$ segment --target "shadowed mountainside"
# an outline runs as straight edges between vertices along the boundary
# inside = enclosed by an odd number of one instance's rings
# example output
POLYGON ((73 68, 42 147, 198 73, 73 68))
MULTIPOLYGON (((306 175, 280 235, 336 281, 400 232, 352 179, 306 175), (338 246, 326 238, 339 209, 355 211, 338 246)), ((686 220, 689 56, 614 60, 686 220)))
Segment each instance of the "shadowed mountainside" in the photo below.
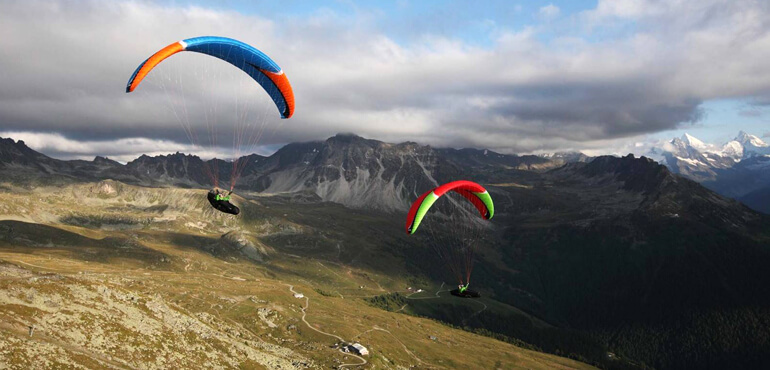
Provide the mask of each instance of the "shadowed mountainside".
MULTIPOLYGON (((353 295, 360 286, 380 286, 367 296, 386 295, 410 286, 436 287, 449 280, 445 269, 425 243, 425 235, 406 236, 403 232, 404 210, 411 200, 438 183, 465 177, 483 183, 495 200, 496 215, 478 253, 472 281, 490 309, 481 312, 474 302, 460 308, 449 299, 408 301, 400 312, 424 316, 546 351, 568 355, 606 368, 642 363, 660 368, 760 367, 769 356, 770 276, 765 268, 770 262, 770 219, 734 201, 724 198, 646 158, 599 157, 589 162, 574 161, 557 168, 540 157, 505 156, 486 151, 434 149, 411 143, 389 144, 341 134, 324 142, 290 144, 269 158, 254 157, 254 167, 244 178, 255 187, 235 199, 244 212, 236 219, 221 216, 206 206, 204 198, 188 201, 191 190, 142 188, 111 181, 73 185, 57 192, 90 191, 89 197, 62 196, 61 209, 73 209, 72 201, 88 207, 64 213, 37 206, 40 202, 28 196, 2 209, 17 219, 103 230, 174 230, 152 237, 221 259, 237 258, 257 263, 269 262, 271 273, 302 278, 326 297, 353 295), (319 275, 295 264, 281 266, 271 263, 289 255, 317 262, 316 268, 329 273, 319 275), (200 233, 222 235, 235 230, 239 232, 221 241, 191 236, 200 233), (132 212, 145 216, 127 217, 132 212)), ((34 162, 10 164, 38 174, 52 166, 35 167, 34 162)), ((11 193, 16 185, 28 186, 30 177, 3 185, 11 193)), ((144 166, 158 179, 168 166, 144 166)), ((50 175, 37 175, 37 185, 65 170, 52 169, 50 175)))

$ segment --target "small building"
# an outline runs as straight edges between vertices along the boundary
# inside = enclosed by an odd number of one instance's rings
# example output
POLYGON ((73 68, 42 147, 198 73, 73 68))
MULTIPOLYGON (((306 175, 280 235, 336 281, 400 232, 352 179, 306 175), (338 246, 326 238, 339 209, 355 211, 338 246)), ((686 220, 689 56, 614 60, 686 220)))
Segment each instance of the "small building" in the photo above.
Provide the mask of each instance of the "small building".
POLYGON ((368 355, 369 353, 368 349, 359 343, 355 343, 349 346, 350 350, 360 355, 368 355))
POLYGON ((417 288, 416 293, 420 293, 424 291, 422 289, 418 289, 417 288))
POLYGON ((295 293, 294 296, 296 298, 300 298, 298 299, 304 298, 304 294, 300 293, 295 293))

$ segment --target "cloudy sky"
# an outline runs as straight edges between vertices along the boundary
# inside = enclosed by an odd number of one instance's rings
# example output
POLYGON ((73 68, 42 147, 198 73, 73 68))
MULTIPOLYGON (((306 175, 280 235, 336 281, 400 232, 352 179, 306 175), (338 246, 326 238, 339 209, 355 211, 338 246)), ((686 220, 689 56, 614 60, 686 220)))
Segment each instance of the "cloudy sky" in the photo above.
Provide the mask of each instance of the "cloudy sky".
POLYGON ((741 130, 770 137, 770 1, 742 0, 489 1, 483 6, 471 1, 224 1, 208 2, 158 1, 4 1, 0 2, 0 136, 25 140, 29 146, 59 158, 91 158, 98 154, 126 161, 142 153, 195 152, 204 156, 231 157, 234 126, 265 127, 255 150, 266 154, 285 142, 319 140, 343 131, 389 142, 412 141, 439 146, 488 148, 509 154, 580 150, 590 154, 635 152, 652 142, 687 132, 708 142, 723 143, 741 130), (181 53, 161 63, 133 94, 124 93, 126 82, 141 60, 174 41, 202 35, 226 36, 246 42, 265 52, 283 68, 294 87, 297 103, 295 117, 282 121, 264 93, 234 67, 201 54, 181 53), (185 128, 193 128, 196 139, 191 142, 185 128))

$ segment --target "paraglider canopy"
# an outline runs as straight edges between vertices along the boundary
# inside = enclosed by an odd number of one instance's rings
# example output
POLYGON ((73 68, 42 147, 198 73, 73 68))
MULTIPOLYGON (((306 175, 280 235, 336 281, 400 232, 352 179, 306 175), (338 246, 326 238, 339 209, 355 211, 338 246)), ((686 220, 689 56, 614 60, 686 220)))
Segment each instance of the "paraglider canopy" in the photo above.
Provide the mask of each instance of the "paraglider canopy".
POLYGON ((154 67, 167 58, 181 51, 192 51, 212 56, 225 61, 242 70, 260 84, 270 96, 279 110, 282 118, 290 118, 294 112, 294 96, 292 88, 283 70, 271 59, 261 51, 240 41, 228 38, 215 36, 204 36, 184 40, 173 43, 160 50, 139 65, 127 83, 126 89, 127 93, 134 91, 145 77, 154 67))
MULTIPOLYGON (((229 174, 229 191, 233 190, 249 162, 244 154, 252 154, 264 135, 274 135, 280 124, 268 130, 268 124, 279 117, 267 114, 273 104, 277 108, 281 118, 288 119, 294 114, 295 103, 293 89, 283 69, 266 54, 254 47, 238 40, 216 36, 202 36, 177 41, 159 50, 140 63, 129 79, 125 87, 126 94, 140 90, 154 103, 161 97, 165 97, 166 107, 180 123, 184 134, 196 150, 203 145, 208 145, 207 152, 214 153, 227 149, 218 144, 226 132, 232 132, 232 151, 224 155, 231 159, 232 169, 229 174), (169 58, 178 53, 187 51, 206 56, 204 65, 192 63, 193 68, 180 68, 176 58, 169 58), (227 115, 219 114, 218 109, 227 109, 227 115), (145 88, 139 89, 143 81, 150 81, 145 83, 145 88)), ((219 188, 219 176, 227 173, 219 170, 220 161, 204 161, 202 168, 211 181, 214 188, 219 188)))
POLYGON ((415 234, 422 223, 425 235, 424 240, 432 247, 434 252, 456 278, 459 284, 458 289, 452 290, 453 295, 465 297, 480 297, 479 293, 468 289, 473 266, 474 254, 485 233, 488 225, 486 221, 494 216, 494 204, 487 190, 475 182, 464 180, 458 180, 439 186, 421 195, 412 205, 407 216, 405 228, 408 234, 415 234))
POLYGON ((407 234, 414 234, 428 211, 438 199, 449 191, 453 191, 461 195, 473 204, 480 214, 485 219, 491 219, 494 213, 494 206, 491 198, 486 190, 481 186, 474 182, 463 180, 459 180, 442 185, 425 193, 416 200, 411 207, 407 216, 406 227, 407 234))

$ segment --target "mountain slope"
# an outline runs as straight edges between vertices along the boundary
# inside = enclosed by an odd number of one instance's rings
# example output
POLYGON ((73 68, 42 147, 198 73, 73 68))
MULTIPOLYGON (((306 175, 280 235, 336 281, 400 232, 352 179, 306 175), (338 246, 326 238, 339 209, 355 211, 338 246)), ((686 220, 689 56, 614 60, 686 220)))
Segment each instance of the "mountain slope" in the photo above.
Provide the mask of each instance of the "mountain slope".
POLYGON ((522 213, 506 220, 505 242, 509 247, 500 250, 510 268, 520 271, 512 286, 496 290, 502 300, 524 307, 553 322, 594 334, 608 344, 610 350, 661 368, 721 368, 735 366, 755 367, 763 362, 770 344, 770 331, 756 322, 770 318, 769 275, 765 267, 770 261, 769 220, 737 202, 722 197, 689 180, 673 175, 664 167, 644 158, 629 158, 599 157, 587 165, 576 164, 545 174, 562 184, 558 188, 527 191, 511 188, 511 198, 556 198, 548 213, 522 213), (719 334, 703 332, 709 328, 720 328, 719 334))
POLYGON ((770 185, 770 146, 757 137, 740 131, 738 135, 732 140, 720 147, 705 143, 687 134, 674 139, 660 147, 651 149, 649 155, 658 162, 667 166, 672 172, 690 178, 723 195, 748 201, 747 205, 755 209, 761 209, 762 205, 754 202, 754 197, 743 198, 747 194, 770 185))
MULTIPOLYGON (((466 177, 484 184, 495 201, 496 214, 477 254, 472 283, 494 309, 481 310, 436 299, 435 304, 405 307, 400 311, 423 315, 491 335, 501 335, 553 353, 561 353, 606 367, 643 363, 660 368, 761 367, 770 347, 770 326, 764 324, 770 316, 770 275, 765 267, 770 263, 770 219, 644 158, 598 157, 589 162, 574 162, 548 170, 543 158, 518 157, 473 150, 439 150, 411 143, 391 144, 342 134, 323 142, 290 144, 268 158, 254 158, 243 182, 262 194, 244 191, 234 200, 244 211, 238 218, 226 217, 207 208, 205 199, 192 196, 197 190, 141 188, 109 181, 87 185, 90 196, 79 200, 78 209, 59 215, 49 210, 49 202, 68 209, 63 191, 39 204, 36 197, 24 197, 1 210, 14 218, 100 231, 167 230, 174 235, 150 235, 220 258, 248 259, 251 264, 269 260, 275 274, 287 274, 313 287, 332 304, 331 297, 388 296, 408 286, 434 287, 437 295, 449 280, 446 270, 421 236, 403 234, 404 206, 437 183, 466 177), (236 228, 245 233, 214 243, 200 234, 228 233, 236 228), (242 252, 248 243, 229 249, 242 236, 251 240, 254 247, 242 252), (624 360, 609 360, 608 350, 624 360)), ((170 162, 168 157, 156 157, 158 162, 179 164, 143 168, 184 178, 185 161, 170 162)), ((743 159, 741 163, 760 165, 763 157, 743 159)))
POLYGON ((751 204, 753 209, 763 213, 770 214, 770 186, 756 190, 745 195, 738 199, 745 204, 751 204))
MULTIPOLYGON (((353 262, 347 264, 320 258, 317 254, 349 261, 370 252, 357 250, 374 241, 362 239, 356 244, 334 239, 339 234, 350 234, 343 225, 322 228, 292 221, 315 209, 321 212, 334 212, 338 217, 312 218, 317 222, 346 222, 340 215, 351 210, 300 194, 244 198, 235 196, 243 211, 238 218, 212 211, 205 199, 204 190, 134 186, 112 181, 32 189, 21 199, 16 192, 0 190, 0 356, 4 365, 13 367, 166 368, 314 368, 353 367, 363 363, 376 368, 444 367, 449 368, 591 368, 579 362, 526 349, 443 325, 430 319, 410 317, 373 308, 359 297, 404 289, 403 270, 388 264, 392 276, 353 262), (356 358, 339 350, 340 341, 364 343, 372 354, 356 358), (249 244, 259 250, 260 258, 255 258, 249 244), (295 291, 306 298, 294 298, 295 291), (459 348, 466 354, 456 357, 459 348), (8 220, 23 218, 26 222, 8 220)), ((361 216, 361 224, 379 225, 384 216, 361 216)))
MULTIPOLYGON (((406 210, 413 199, 427 188, 468 175, 468 169, 473 169, 474 175, 492 179, 501 170, 541 171, 557 167, 571 161, 583 161, 587 158, 579 154, 559 155, 552 159, 534 156, 505 155, 486 150, 468 149, 437 149, 413 143, 390 144, 349 134, 340 134, 321 142, 296 143, 288 144, 269 157, 254 154, 237 159, 243 170, 235 189, 272 193, 311 191, 325 200, 356 208, 372 208, 390 212, 406 210)), ((212 186, 212 179, 218 179, 218 187, 229 188, 234 163, 215 159, 203 162, 199 157, 178 153, 153 157, 143 155, 123 166, 116 162, 97 157, 94 161, 59 161, 42 155, 20 143, 6 140, 0 146, 9 148, 5 157, 0 157, 0 164, 25 166, 30 182, 37 178, 45 182, 54 174, 67 181, 114 179, 127 183, 154 186, 174 186, 188 188, 206 188, 212 186)))

